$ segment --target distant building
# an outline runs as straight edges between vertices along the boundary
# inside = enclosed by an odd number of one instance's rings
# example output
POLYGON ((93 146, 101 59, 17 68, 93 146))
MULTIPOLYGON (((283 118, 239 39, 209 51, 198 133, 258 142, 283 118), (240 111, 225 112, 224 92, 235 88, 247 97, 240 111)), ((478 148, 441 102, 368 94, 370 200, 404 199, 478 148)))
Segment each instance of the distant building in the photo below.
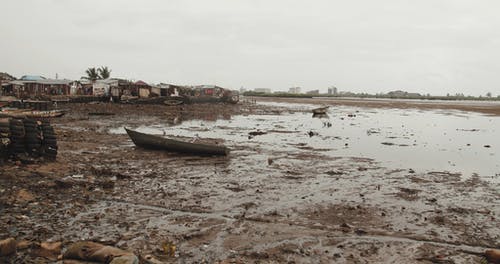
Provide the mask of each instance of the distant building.
POLYGON ((397 90, 396 91, 392 91, 386 94, 390 97, 400 98, 407 97, 420 97, 422 96, 418 93, 409 93, 405 91, 397 90))
POLYGON ((338 95, 338 89, 336 87, 332 86, 333 87, 329 87, 328 90, 328 95, 338 95))
POLYGON ((290 88, 289 89, 289 93, 294 94, 300 94, 301 92, 301 87, 292 87, 290 88))
POLYGON ((253 91, 257 93, 271 93, 271 89, 269 88, 255 88, 253 91))
POLYGON ((307 94, 312 95, 319 95, 319 90, 310 90, 312 91, 308 91, 307 94))

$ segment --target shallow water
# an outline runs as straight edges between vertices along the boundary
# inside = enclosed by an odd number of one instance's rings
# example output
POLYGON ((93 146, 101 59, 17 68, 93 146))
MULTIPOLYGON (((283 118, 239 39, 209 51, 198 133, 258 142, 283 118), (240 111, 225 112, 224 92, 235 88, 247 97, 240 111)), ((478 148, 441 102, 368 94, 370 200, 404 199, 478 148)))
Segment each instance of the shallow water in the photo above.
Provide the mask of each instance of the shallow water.
MULTIPOLYGON (((235 116, 225 120, 220 119, 212 121, 198 120, 185 121, 173 126, 166 123, 149 126, 140 126, 135 129, 146 133, 207 138, 224 138, 228 146, 234 149, 257 148, 261 151, 253 156, 270 155, 278 153, 293 153, 306 149, 316 151, 322 155, 333 158, 350 156, 372 159, 384 167, 398 169, 411 169, 417 172, 444 171, 461 173, 465 179, 477 173, 484 180, 500 182, 500 165, 498 137, 500 130, 500 117, 487 116, 475 113, 445 110, 426 111, 414 109, 404 109, 358 108, 345 106, 330 108, 326 118, 313 118, 309 112, 292 111, 274 115, 259 115, 235 116), (254 131, 261 131, 267 134, 250 137, 248 133, 254 131)), ((283 107, 287 106, 297 110, 313 109, 315 105, 265 103, 283 107)), ((115 128, 110 133, 126 133, 122 128, 115 128)))

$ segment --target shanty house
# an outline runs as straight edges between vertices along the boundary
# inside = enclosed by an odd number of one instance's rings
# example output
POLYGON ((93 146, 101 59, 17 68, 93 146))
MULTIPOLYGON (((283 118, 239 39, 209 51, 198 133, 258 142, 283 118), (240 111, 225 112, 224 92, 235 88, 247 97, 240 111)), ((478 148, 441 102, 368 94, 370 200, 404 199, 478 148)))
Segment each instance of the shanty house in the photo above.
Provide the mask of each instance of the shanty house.
POLYGON ((180 95, 182 90, 185 89, 184 87, 176 85, 160 83, 159 85, 153 86, 152 85, 151 92, 153 94, 159 96, 178 96, 180 95))
POLYGON ((113 100, 118 101, 123 95, 130 96, 138 96, 138 89, 135 84, 134 84, 129 81, 123 79, 113 78, 101 80, 97 80, 92 84, 93 92, 93 96, 109 96, 113 97, 113 100))
POLYGON ((144 98, 146 98, 150 96, 151 92, 151 86, 149 85, 145 82, 141 80, 138 81, 134 83, 139 92, 139 97, 144 98))
POLYGON ((196 96, 205 96, 222 97, 224 92, 224 88, 214 85, 198 85, 200 86, 195 86, 193 90, 193 95, 196 96))
POLYGON ((85 79, 80 79, 82 80, 75 81, 70 84, 70 94, 73 95, 92 95, 93 93, 93 85, 92 81, 85 79))
POLYGON ((12 86, 12 94, 20 98, 31 97, 35 97, 55 95, 70 95, 70 85, 72 81, 64 79, 48 79, 41 76, 26 75, 17 80, 11 81, 10 83, 12 86))
POLYGON ((117 87, 119 82, 115 79, 105 79, 103 80, 97 80, 93 82, 92 87, 93 88, 92 93, 95 96, 109 96, 110 94, 111 87, 117 87))
POLYGON ((10 84, 8 84, 12 81, 16 80, 16 78, 7 73, 1 72, 0 73, 0 95, 9 94, 11 94, 12 90, 12 85, 10 84))

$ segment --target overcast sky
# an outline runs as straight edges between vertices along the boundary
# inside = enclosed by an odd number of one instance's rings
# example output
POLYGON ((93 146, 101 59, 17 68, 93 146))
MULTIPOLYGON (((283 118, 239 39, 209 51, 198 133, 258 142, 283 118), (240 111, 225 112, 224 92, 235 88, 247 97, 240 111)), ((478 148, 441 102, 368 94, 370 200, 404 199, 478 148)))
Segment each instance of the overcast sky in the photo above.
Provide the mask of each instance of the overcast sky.
POLYGON ((112 69, 112 76, 157 83, 162 82, 178 84, 213 84, 233 88, 271 88, 275 90, 286 90, 293 86, 300 86, 304 90, 320 89, 324 93, 330 85, 338 86, 339 90, 376 93, 399 89, 415 92, 436 94, 457 93, 480 95, 490 92, 500 95, 500 1, 494 0, 469 1, 459 0, 350 0, 299 1, 293 0, 149 0, 144 1, 44 0, 2 0, 0 20, 0 70, 16 75, 35 74, 53 78, 57 72, 60 78, 79 79, 87 67, 105 65, 112 69))

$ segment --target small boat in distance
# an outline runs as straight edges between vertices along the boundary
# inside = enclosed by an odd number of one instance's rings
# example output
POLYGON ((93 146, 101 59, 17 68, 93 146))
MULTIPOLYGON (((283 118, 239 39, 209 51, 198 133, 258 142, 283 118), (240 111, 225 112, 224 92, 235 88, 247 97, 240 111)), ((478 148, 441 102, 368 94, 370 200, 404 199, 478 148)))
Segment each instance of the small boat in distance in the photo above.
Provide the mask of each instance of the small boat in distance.
POLYGON ((0 111, 0 116, 19 118, 25 118, 23 117, 32 118, 51 118, 60 117, 64 115, 67 111, 68 110, 54 110, 40 111, 36 110, 20 109, 12 109, 10 110, 6 110, 0 111))
POLYGON ((125 130, 136 146, 148 149, 163 150, 174 152, 184 153, 198 155, 229 155, 229 149, 224 146, 211 145, 198 143, 192 143, 178 140, 170 139, 155 135, 147 134, 135 131, 125 128, 125 130))
POLYGON ((324 107, 316 108, 312 110, 313 114, 317 114, 315 115, 322 114, 326 114, 329 107, 330 106, 326 106, 324 107))

